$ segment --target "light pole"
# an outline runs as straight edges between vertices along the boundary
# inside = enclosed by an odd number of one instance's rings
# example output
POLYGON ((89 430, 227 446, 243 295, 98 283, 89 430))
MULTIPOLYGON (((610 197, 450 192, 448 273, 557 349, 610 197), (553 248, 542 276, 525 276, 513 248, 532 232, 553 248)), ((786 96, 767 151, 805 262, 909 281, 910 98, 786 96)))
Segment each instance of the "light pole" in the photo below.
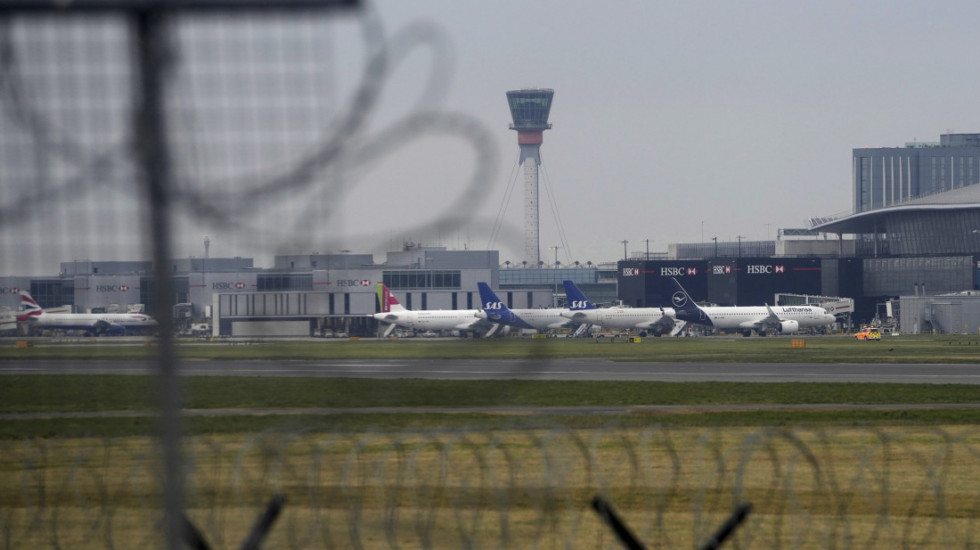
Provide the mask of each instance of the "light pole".
POLYGON ((628 240, 624 240, 620 242, 623 244, 624 248, 624 261, 628 260, 627 248, 628 240))
POLYGON ((741 240, 746 237, 739 235, 736 238, 738 242, 738 258, 742 257, 741 256, 741 240))
POLYGON ((714 257, 717 258, 718 254, 718 247, 717 243, 718 237, 714 236, 712 239, 714 243, 714 257))

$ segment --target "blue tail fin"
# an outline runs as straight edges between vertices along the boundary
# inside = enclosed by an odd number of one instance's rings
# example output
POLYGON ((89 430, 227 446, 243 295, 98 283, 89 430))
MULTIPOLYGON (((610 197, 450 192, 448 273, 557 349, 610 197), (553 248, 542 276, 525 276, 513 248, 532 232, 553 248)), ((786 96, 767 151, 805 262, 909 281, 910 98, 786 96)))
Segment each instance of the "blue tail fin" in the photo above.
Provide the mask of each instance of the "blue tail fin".
POLYGON ((478 286, 481 298, 481 306, 488 320, 496 323, 528 329, 535 329, 529 324, 509 309, 496 295, 485 282, 478 282, 478 286))
POLYGON ((596 309, 596 306, 589 301, 578 287, 570 280, 564 280, 563 282, 566 294, 569 309, 573 311, 592 309, 596 309))
POLYGON ((706 314, 695 302, 675 278, 671 277, 670 279, 672 286, 671 305, 675 310, 675 315, 677 319, 689 322, 711 325, 712 323, 710 319, 706 314))

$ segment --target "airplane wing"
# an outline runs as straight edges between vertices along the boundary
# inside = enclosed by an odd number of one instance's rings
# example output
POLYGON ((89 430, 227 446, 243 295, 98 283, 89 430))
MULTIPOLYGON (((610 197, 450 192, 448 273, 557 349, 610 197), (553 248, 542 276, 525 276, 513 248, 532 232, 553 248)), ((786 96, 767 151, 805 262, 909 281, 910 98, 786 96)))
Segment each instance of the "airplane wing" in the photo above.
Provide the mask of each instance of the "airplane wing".
POLYGON ((766 332, 787 333, 796 333, 799 329, 799 322, 795 320, 780 318, 767 303, 765 306, 768 313, 765 317, 751 322, 742 323, 741 327, 755 329, 758 333, 763 334, 766 332))
POLYGON ((673 330, 675 323, 675 319, 665 315, 656 319, 652 318, 636 324, 635 327, 639 329, 654 330, 664 333, 673 330))

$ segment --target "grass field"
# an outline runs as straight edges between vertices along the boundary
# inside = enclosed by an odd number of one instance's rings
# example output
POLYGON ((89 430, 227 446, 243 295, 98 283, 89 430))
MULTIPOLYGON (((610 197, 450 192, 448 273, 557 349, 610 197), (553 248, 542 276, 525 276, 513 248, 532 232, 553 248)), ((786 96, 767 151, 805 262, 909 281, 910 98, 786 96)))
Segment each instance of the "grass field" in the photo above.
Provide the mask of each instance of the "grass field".
MULTIPOLYGON (((616 546, 609 531, 587 507, 593 495, 604 494, 646 543, 657 547, 694 546, 718 526, 737 502, 752 501, 754 513, 738 535, 741 547, 950 547, 976 543, 972 521, 980 492, 976 475, 980 413, 954 405, 980 402, 980 386, 961 385, 476 381, 189 377, 182 380, 188 469, 188 514, 218 547, 238 546, 264 502, 277 491, 287 496, 286 512, 273 531, 272 546, 299 548, 347 547, 383 548, 616 546), (767 410, 767 404, 863 404, 921 403, 951 406, 934 410, 767 410), (591 416, 549 414, 547 407, 673 405, 669 412, 591 416), (404 407, 498 407, 516 411, 406 412, 404 407), (699 405, 759 405, 758 411, 701 411, 699 405), (385 412, 330 414, 311 410, 389 407, 385 412)), ((0 378, 0 415, 0 428, 0 532, 7 547, 128 547, 158 543, 159 495, 155 440, 155 378, 143 376, 72 376, 10 375, 0 378), (94 419, 88 413, 120 415, 94 419)), ((866 343, 843 337, 814 337, 802 349, 790 347, 790 338, 645 339, 640 343, 564 339, 471 341, 359 341, 180 344, 180 354, 187 360, 510 357, 517 359, 596 356, 635 361, 977 362, 980 352, 976 339, 917 337, 866 343)), ((43 345, 28 348, 0 347, 0 359, 35 357, 93 361, 152 356, 153 345, 43 345)))
MULTIPOLYGON (((546 357, 600 357, 628 361, 738 362, 959 363, 980 363, 980 336, 969 335, 888 337, 882 341, 858 342, 850 334, 793 338, 785 336, 764 338, 720 337, 683 338, 646 338, 637 343, 627 343, 625 339, 528 338, 468 339, 340 340, 308 339, 293 341, 230 340, 213 342, 189 341, 178 343, 178 351, 183 358, 209 360, 254 359, 350 359, 421 358, 459 359, 464 358, 531 359, 546 357), (805 348, 791 348, 792 340, 804 340, 805 348)), ((155 350, 151 340, 120 345, 108 338, 91 343, 59 343, 39 340, 35 347, 17 348, 12 341, 0 347, 0 359, 127 359, 151 357, 155 350)))

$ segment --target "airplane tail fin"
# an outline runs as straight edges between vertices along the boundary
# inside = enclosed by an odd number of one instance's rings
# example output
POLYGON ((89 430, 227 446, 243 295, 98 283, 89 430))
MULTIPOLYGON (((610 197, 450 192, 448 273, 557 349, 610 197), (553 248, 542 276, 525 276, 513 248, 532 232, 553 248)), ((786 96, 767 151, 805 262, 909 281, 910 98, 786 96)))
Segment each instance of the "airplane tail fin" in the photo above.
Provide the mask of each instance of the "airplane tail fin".
POLYGON ((405 309, 397 300, 386 286, 382 283, 376 284, 378 300, 381 312, 386 313, 394 311, 404 311, 405 309))
POLYGON ((24 321, 34 317, 40 317, 44 312, 37 302, 34 300, 27 290, 20 291, 21 303, 21 311, 16 315, 17 321, 24 321))
POLYGON ((530 329, 534 328, 507 307, 490 288, 488 284, 484 282, 478 282, 482 308, 488 319, 493 322, 523 328, 530 329))
POLYGON ((573 311, 589 309, 596 309, 596 306, 588 300, 582 291, 570 280, 564 280, 563 282, 566 294, 569 309, 573 311))
POLYGON ((674 309, 676 318, 684 321, 693 322, 704 322, 708 320, 707 316, 675 278, 671 277, 670 279, 673 291, 671 297, 671 305, 674 309))

